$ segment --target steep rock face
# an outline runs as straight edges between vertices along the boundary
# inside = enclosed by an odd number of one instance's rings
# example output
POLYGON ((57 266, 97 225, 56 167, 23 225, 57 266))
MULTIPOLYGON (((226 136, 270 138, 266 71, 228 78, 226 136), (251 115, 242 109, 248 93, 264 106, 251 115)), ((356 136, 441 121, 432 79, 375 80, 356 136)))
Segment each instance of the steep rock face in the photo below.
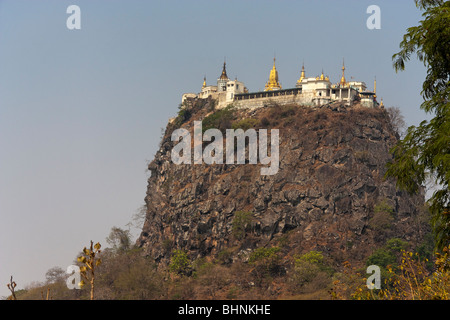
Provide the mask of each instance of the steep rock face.
POLYGON ((291 236, 291 247, 298 251, 319 250, 340 259, 362 259, 394 236, 417 244, 424 233, 420 221, 421 209, 424 204, 424 195, 411 196, 395 189, 395 181, 383 179, 386 164, 391 158, 389 150, 397 140, 384 109, 369 109, 357 106, 349 107, 337 104, 314 108, 298 106, 269 106, 252 111, 238 110, 233 112, 233 118, 225 121, 228 126, 243 119, 251 119, 255 128, 279 129, 280 143, 279 147, 280 161, 278 174, 272 175, 260 175, 261 164, 230 165, 186 164, 175 165, 171 159, 171 151, 175 143, 170 138, 172 131, 181 125, 192 133, 193 121, 202 119, 210 112, 208 103, 196 101, 190 108, 188 119, 177 118, 173 124, 169 124, 159 150, 148 167, 151 172, 146 197, 147 213, 142 232, 136 243, 158 262, 165 264, 169 261, 171 250, 176 248, 186 250, 193 259, 204 256, 214 256, 225 249, 233 248, 231 259, 247 259, 249 252, 258 247, 269 245, 284 235, 291 236), (252 213, 251 222, 245 224, 245 237, 237 237, 233 232, 235 215, 242 211, 252 213), (392 212, 381 214, 373 208, 381 203, 392 208, 392 212))

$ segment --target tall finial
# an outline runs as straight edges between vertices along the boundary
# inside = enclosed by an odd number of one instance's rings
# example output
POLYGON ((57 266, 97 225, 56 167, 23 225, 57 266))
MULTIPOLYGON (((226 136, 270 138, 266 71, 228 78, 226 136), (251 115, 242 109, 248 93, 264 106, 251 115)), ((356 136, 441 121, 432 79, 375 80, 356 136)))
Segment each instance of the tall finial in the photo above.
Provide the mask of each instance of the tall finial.
POLYGON ((342 75, 340 82, 341 85, 345 85, 346 84, 345 73, 345 62, 343 57, 342 75))
POLYGON ((304 63, 304 59, 302 63, 301 75, 299 79, 297 81, 297 85, 300 85, 303 80, 305 77, 305 72, 304 63))
POLYGON ((205 88, 206 86, 206 76, 205 74, 203 83, 202 88, 205 88))
POLYGON ((374 82, 374 95, 375 93, 374 97, 376 98, 376 77, 375 75, 374 82))
POLYGON ((226 71, 226 61, 224 57, 224 61, 222 73, 220 77, 220 79, 227 80, 225 79, 229 79, 228 78, 226 71))
POLYGON ((275 54, 274 52, 273 65, 273 70, 276 70, 276 59, 275 54))

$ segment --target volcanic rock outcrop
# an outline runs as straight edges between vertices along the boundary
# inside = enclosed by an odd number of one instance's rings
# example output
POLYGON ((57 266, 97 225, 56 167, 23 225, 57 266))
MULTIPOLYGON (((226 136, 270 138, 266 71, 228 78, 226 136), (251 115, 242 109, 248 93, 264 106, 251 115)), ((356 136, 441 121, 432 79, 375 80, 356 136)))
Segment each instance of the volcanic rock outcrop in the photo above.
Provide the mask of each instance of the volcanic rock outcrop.
POLYGON ((137 244, 158 263, 168 264, 173 249, 184 249, 191 258, 214 257, 224 250, 231 252, 230 261, 247 259, 251 251, 261 246, 268 246, 285 236, 290 246, 298 251, 318 250, 341 261, 345 259, 363 259, 390 238, 399 238, 417 244, 426 231, 422 223, 424 194, 411 195, 396 189, 394 179, 384 179, 387 163, 392 157, 389 151, 399 137, 390 123, 385 108, 365 108, 358 105, 348 106, 338 103, 317 107, 271 105, 254 110, 239 109, 216 113, 213 100, 192 100, 167 127, 160 148, 148 168, 151 172, 145 200, 147 207, 146 219, 137 244), (279 171, 273 175, 261 175, 262 164, 173 164, 171 157, 171 150, 178 142, 171 141, 171 133, 180 126, 192 133, 193 121, 210 121, 215 114, 213 125, 222 130, 229 128, 279 129, 279 171), (236 218, 245 214, 246 220, 236 218), (236 234, 238 228, 245 233, 236 234))

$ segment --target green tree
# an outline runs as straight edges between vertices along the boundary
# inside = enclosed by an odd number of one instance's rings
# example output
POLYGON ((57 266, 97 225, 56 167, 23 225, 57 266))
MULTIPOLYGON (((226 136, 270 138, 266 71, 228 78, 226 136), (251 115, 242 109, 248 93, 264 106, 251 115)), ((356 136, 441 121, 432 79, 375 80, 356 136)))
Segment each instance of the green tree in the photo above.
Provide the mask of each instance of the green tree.
POLYGON ((211 114, 205 117, 202 121, 202 133, 209 129, 213 128, 221 130, 223 133, 227 129, 231 129, 231 124, 234 118, 235 108, 234 106, 230 104, 226 108, 218 110, 211 114))
POLYGON ((366 266, 375 265, 381 268, 381 279, 389 279, 392 275, 389 270, 396 270, 399 268, 398 263, 402 252, 407 249, 409 245, 408 242, 398 238, 390 238, 383 247, 379 248, 372 253, 372 255, 367 258, 366 262, 366 266))
POLYGON ((281 264, 280 265, 281 258, 279 253, 281 248, 277 247, 272 247, 268 248, 264 247, 260 247, 253 251, 250 255, 248 260, 249 264, 253 266, 253 274, 255 275, 255 279, 258 286, 262 286, 264 278, 269 278, 272 276, 280 275, 282 271, 281 264))
POLYGON ((298 254, 294 255, 294 267, 291 274, 291 281, 293 285, 293 290, 297 292, 305 292, 325 289, 331 282, 331 276, 333 273, 333 269, 327 265, 322 252, 318 251, 311 251, 300 255, 298 254))
POLYGON ((237 211, 234 216, 232 223, 232 233, 235 238, 239 240, 241 240, 246 237, 246 232, 252 220, 253 214, 252 212, 242 211, 237 211))
POLYGON ((376 265, 383 268, 387 268, 389 266, 395 265, 397 261, 397 257, 396 256, 392 251, 388 249, 383 247, 376 250, 374 252, 371 256, 369 256, 366 262, 367 267, 368 266, 372 265, 376 265))
POLYGON ((249 257, 249 263, 252 264, 258 264, 258 263, 264 266, 264 268, 270 271, 276 267, 277 267, 280 260, 280 258, 279 254, 280 248, 278 247, 264 248, 266 247, 261 247, 253 251, 249 257))
POLYGON ((185 275, 189 276, 192 272, 191 262, 186 252, 182 250, 174 250, 171 259, 169 266, 169 271, 180 275, 185 275))
POLYGON ((393 252, 397 252, 398 253, 402 251, 407 249, 409 245, 408 242, 398 238, 392 238, 388 240, 385 247, 393 252))
POLYGON ((382 201, 376 204, 373 209, 374 213, 373 217, 369 221, 369 226, 375 230, 379 232, 384 233, 388 231, 391 227, 394 220, 394 209, 388 204, 386 200, 382 200, 382 201))
POLYGON ((232 125, 232 129, 237 130, 237 129, 241 129, 245 131, 249 129, 254 128, 260 121, 256 119, 250 118, 245 118, 233 123, 232 125))
POLYGON ((431 222, 434 232, 437 249, 441 249, 450 243, 450 217, 449 206, 450 194, 449 190, 450 170, 450 40, 450 1, 434 0, 415 0, 418 9, 424 10, 423 17, 418 26, 408 28, 400 44, 400 51, 392 56, 395 71, 404 70, 406 61, 410 60, 412 54, 416 52, 417 58, 427 67, 427 73, 421 92, 424 101, 421 106, 424 111, 435 116, 429 121, 422 121, 419 126, 410 126, 407 130, 405 137, 397 143, 391 151, 394 155, 392 162, 388 163, 386 177, 397 177, 397 185, 411 193, 417 192, 427 179, 431 179, 436 185, 436 189, 429 201, 432 218, 431 222))

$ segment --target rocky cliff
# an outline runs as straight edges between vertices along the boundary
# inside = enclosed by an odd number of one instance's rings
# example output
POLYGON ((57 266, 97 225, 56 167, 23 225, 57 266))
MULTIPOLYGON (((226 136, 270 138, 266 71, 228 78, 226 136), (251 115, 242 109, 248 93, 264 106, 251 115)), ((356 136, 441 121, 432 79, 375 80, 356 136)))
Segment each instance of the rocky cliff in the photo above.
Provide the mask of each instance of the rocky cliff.
POLYGON ((167 264, 173 249, 183 249, 194 259, 201 257, 215 257, 225 249, 230 252, 229 261, 246 260, 253 249, 283 240, 296 252, 318 250, 338 261, 351 260, 362 260, 389 238, 401 238, 412 243, 418 243, 426 231, 423 222, 424 194, 412 196, 396 189, 394 180, 384 180, 385 165, 391 158, 389 151, 398 138, 388 119, 385 109, 369 109, 356 105, 349 107, 337 103, 316 108, 299 106, 268 106, 254 110, 231 110, 217 113, 212 100, 193 100, 179 112, 178 117, 167 126, 164 137, 153 161, 149 164, 150 176, 145 200, 147 207, 146 219, 137 244, 158 263, 167 264), (171 133, 178 127, 186 128, 191 134, 194 120, 202 120, 222 130, 229 128, 279 128, 279 171, 273 175, 261 175, 261 164, 174 164, 171 159, 171 150, 177 142, 171 142, 171 133))

